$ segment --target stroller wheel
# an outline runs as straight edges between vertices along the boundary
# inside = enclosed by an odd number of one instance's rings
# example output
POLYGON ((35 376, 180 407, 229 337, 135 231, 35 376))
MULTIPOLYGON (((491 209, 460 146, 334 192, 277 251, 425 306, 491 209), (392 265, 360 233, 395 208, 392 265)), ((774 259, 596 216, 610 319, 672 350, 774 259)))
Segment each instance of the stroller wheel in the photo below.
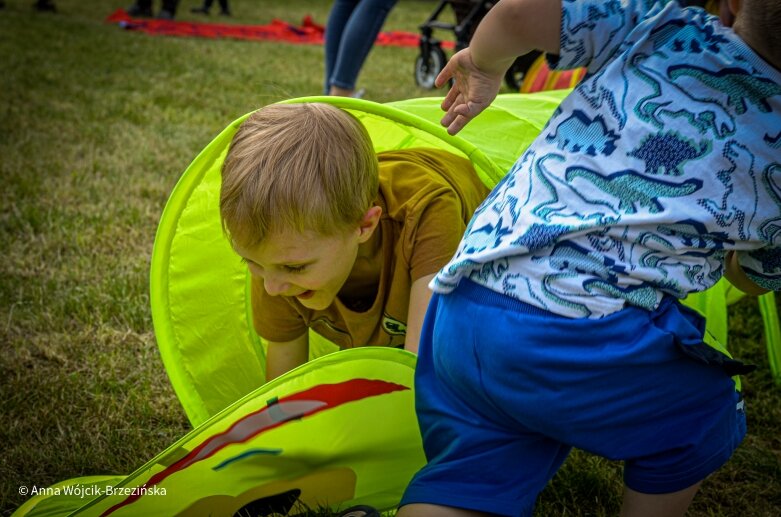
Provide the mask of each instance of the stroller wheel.
POLYGON ((415 72, 414 74, 416 83, 421 87, 426 89, 430 89, 434 88, 434 83, 437 76, 444 67, 446 62, 446 58, 443 50, 437 45, 429 45, 428 52, 425 56, 422 49, 415 62, 415 72))

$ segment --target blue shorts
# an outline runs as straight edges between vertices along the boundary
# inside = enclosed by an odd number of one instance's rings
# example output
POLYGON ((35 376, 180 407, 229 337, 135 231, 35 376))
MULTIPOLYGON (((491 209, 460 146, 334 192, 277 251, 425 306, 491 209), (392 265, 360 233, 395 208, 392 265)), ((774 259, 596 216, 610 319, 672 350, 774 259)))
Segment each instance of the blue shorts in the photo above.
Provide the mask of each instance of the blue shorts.
POLYGON ((625 484, 637 492, 654 494, 671 493, 696 484, 727 461, 746 434, 743 403, 733 381, 717 358, 696 360, 685 348, 702 346, 703 319, 673 299, 665 299, 655 312, 631 307, 597 320, 567 318, 552 314, 462 279, 458 289, 447 295, 434 295, 428 310, 421 339, 415 380, 417 412, 428 463, 412 480, 400 504, 430 503, 504 515, 531 515, 537 496, 565 460, 572 446, 625 464, 625 484))

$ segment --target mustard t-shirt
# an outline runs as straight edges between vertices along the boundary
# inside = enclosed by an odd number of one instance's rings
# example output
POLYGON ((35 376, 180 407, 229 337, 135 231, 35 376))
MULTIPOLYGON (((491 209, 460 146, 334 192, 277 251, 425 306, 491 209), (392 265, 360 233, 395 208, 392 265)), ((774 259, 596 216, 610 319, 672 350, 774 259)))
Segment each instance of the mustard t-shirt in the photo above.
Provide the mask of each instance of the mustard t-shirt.
POLYGON ((344 349, 360 346, 400 346, 404 344, 411 285, 417 279, 438 272, 454 254, 472 214, 488 193, 468 160, 444 151, 421 148, 379 153, 379 193, 375 203, 383 209, 378 229, 380 233, 383 262, 374 300, 368 302, 363 310, 347 307, 338 297, 326 310, 310 310, 291 297, 271 296, 264 291, 262 279, 252 277, 252 300, 255 329, 260 336, 271 342, 290 341, 300 336, 310 328, 344 349))

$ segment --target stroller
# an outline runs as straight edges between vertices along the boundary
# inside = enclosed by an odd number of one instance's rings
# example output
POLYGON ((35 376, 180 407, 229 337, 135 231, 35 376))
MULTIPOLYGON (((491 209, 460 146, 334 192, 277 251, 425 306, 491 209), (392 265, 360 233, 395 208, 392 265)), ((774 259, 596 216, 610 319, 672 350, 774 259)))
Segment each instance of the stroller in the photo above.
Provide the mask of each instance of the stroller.
MULTIPOLYGON (((466 0, 440 0, 435 10, 424 23, 420 26, 421 36, 419 45, 420 53, 416 59, 414 77, 417 84, 426 89, 432 89, 437 76, 444 67, 447 59, 442 48, 442 42, 433 36, 434 29, 452 31, 456 37, 455 50, 458 51, 468 46, 477 25, 497 1, 466 0), (449 5, 455 14, 456 23, 450 23, 439 20, 449 5)), ((509 88, 515 92, 519 91, 525 75, 534 62, 542 54, 536 50, 517 58, 505 75, 505 81, 509 88)))

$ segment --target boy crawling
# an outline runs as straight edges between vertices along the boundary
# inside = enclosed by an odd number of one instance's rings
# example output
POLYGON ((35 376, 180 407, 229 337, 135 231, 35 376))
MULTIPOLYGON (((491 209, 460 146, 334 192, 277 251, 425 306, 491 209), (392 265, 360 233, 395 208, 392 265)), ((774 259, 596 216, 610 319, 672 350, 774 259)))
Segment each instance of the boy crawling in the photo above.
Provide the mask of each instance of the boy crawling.
POLYGON ((308 361, 308 328, 343 348, 371 345, 402 347, 416 353, 424 314, 431 294, 427 287, 434 274, 452 257, 471 215, 488 192, 467 160, 441 150, 417 148, 376 154, 367 131, 354 116, 329 104, 273 104, 254 113, 242 124, 233 139, 223 166, 220 205, 222 221, 235 250, 247 262, 252 278, 252 303, 255 331, 268 342, 266 377, 268 381, 308 361))
POLYGON ((532 515, 537 496, 574 447, 625 463, 622 516, 682 516, 703 480, 728 460, 746 433, 744 404, 730 375, 742 366, 707 345, 702 318, 678 304, 678 298, 709 288, 724 275, 741 290, 755 294, 781 287, 781 0, 723 0, 720 20, 701 9, 681 9, 678 4, 633 0, 503 0, 488 12, 467 49, 455 54, 436 81, 440 85, 455 76, 455 84, 445 99, 443 124, 454 134, 493 100, 512 59, 536 47, 547 52, 553 68, 587 67, 587 76, 554 114, 542 132, 476 212, 455 255, 431 283, 434 292, 421 336, 416 375, 416 406, 428 464, 411 480, 398 516, 532 515))

